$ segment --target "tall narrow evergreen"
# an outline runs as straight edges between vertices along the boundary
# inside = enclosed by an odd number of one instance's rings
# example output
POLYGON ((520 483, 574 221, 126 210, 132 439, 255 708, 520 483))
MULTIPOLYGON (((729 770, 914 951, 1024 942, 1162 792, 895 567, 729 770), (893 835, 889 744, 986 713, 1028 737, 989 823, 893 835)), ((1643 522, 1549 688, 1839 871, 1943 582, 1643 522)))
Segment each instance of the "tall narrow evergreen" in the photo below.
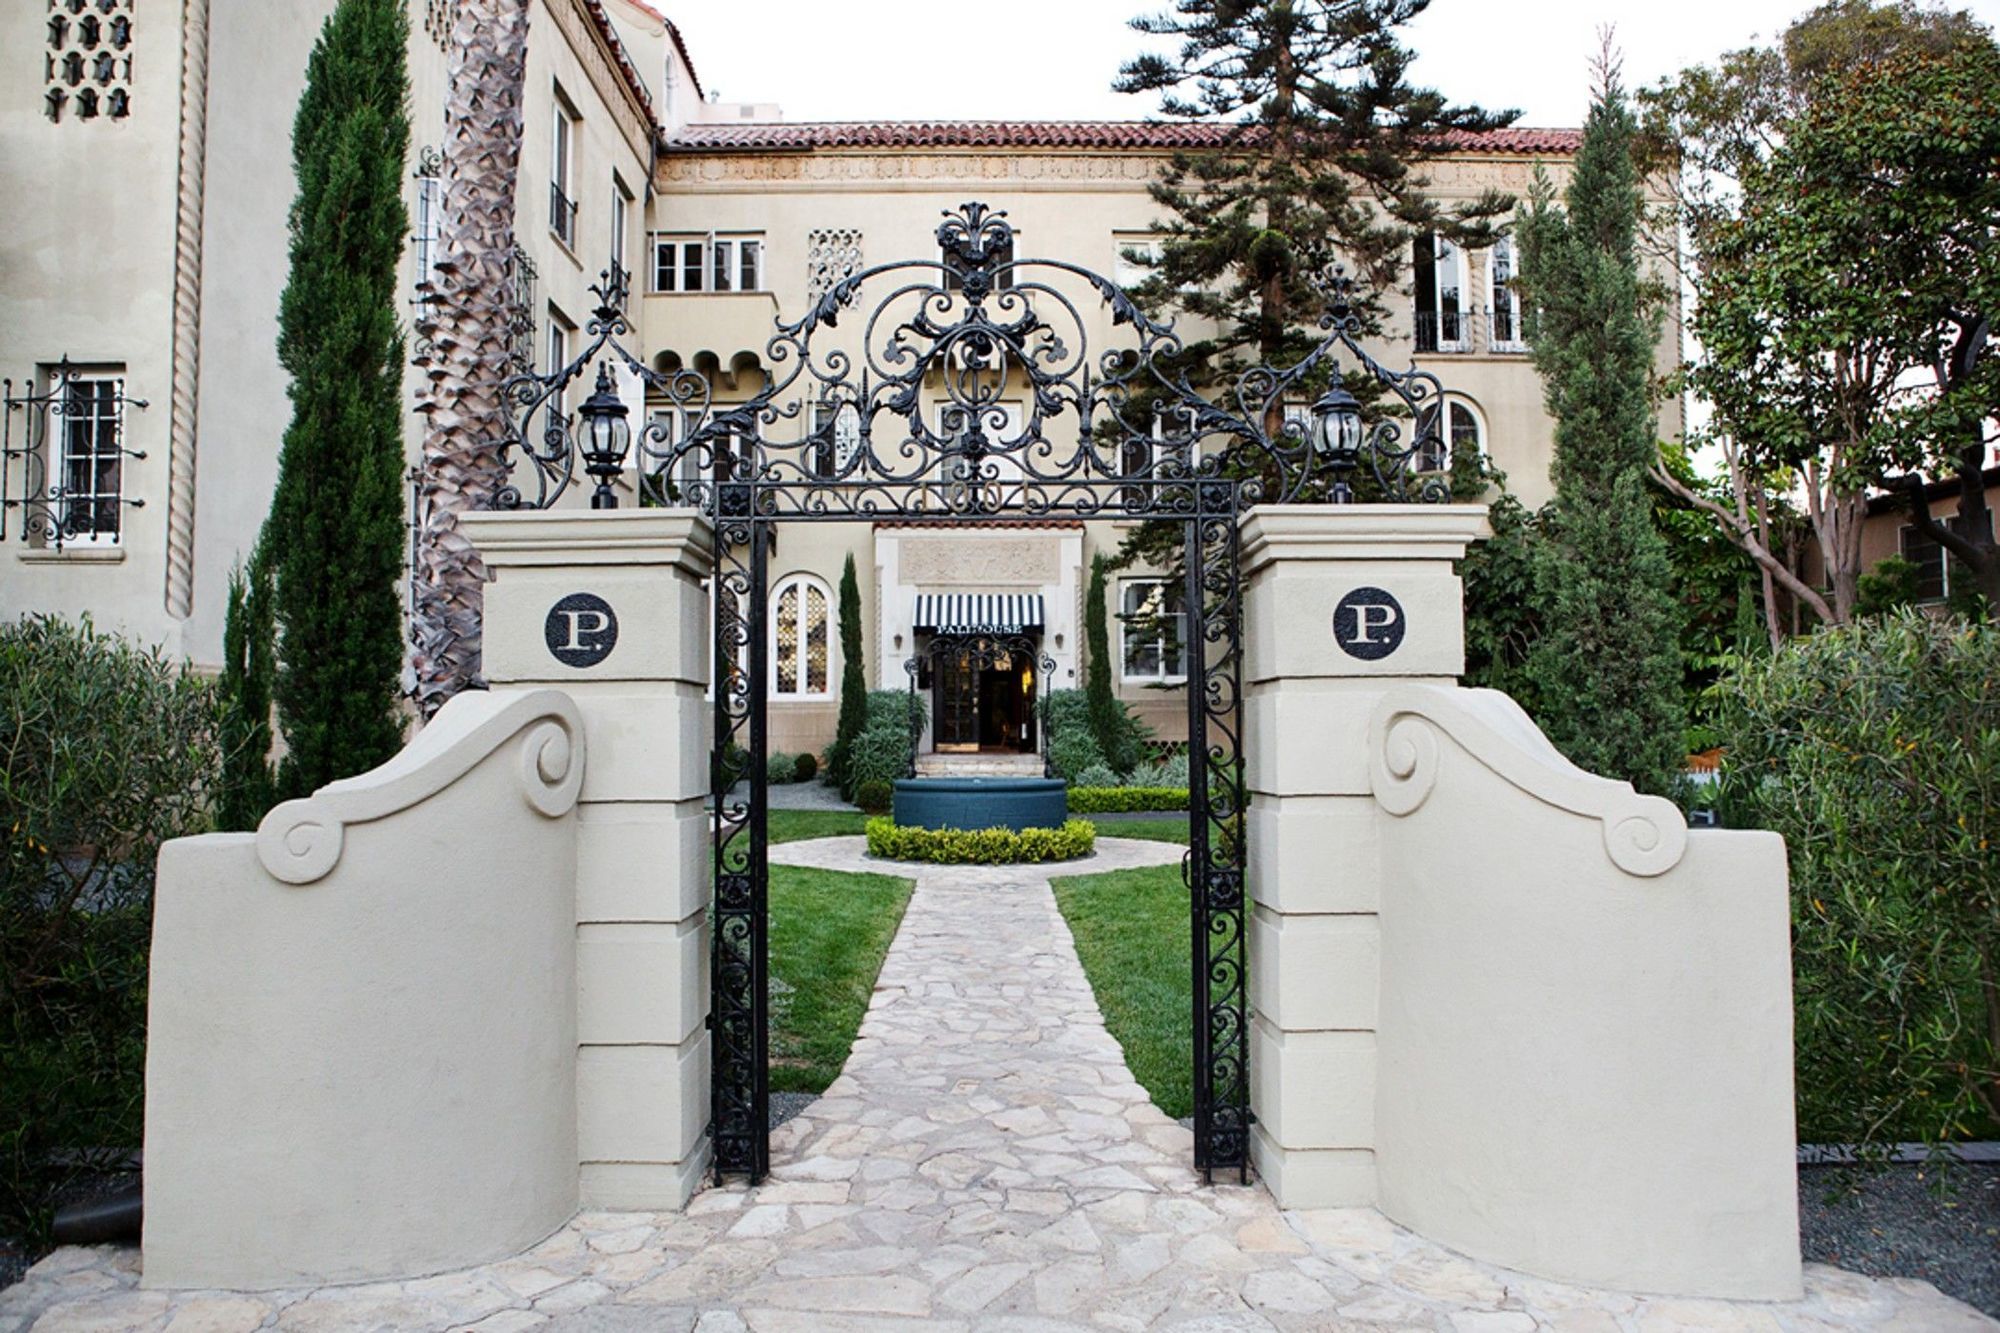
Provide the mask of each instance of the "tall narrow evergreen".
POLYGON ((1109 562, 1101 551, 1093 557, 1085 605, 1087 718, 1100 751, 1115 767, 1121 747, 1121 720, 1113 690, 1111 673, 1112 665, 1106 604, 1109 562))
POLYGON ((398 262, 409 224, 401 193, 409 138, 405 54, 408 23, 402 0, 339 0, 311 54, 292 136, 298 191, 290 216, 290 275, 280 306, 279 360, 289 375, 293 417, 283 439, 277 484, 262 543, 270 555, 278 642, 277 713, 287 750, 279 776, 279 795, 294 796, 378 764, 399 749, 404 727, 398 696, 403 650, 399 581, 405 533, 403 420, 399 398, 405 345, 399 328, 398 262))
POLYGON ((1685 756, 1678 631, 1668 547, 1654 524, 1646 474, 1658 447, 1650 372, 1661 319, 1639 271, 1637 247, 1642 184, 1631 153, 1636 122, 1608 57, 1565 198, 1559 208, 1544 177, 1521 224, 1522 274, 1529 301, 1528 332, 1555 426, 1554 497, 1542 512, 1533 569, 1543 628, 1525 666, 1542 706, 1538 719, 1558 748, 1579 765, 1657 794, 1675 789, 1685 756))
POLYGON ((864 665, 860 599, 855 563, 851 552, 845 560, 838 596, 838 619, 843 663, 836 737, 827 754, 829 781, 844 789, 848 778, 848 763, 854 741, 865 727, 867 718, 866 678, 864 665))
POLYGON ((224 832, 253 830, 273 803, 271 708, 275 675, 271 569, 267 553, 260 543, 247 566, 231 572, 224 635, 224 661, 218 689, 222 702, 223 776, 217 803, 217 823, 224 832))

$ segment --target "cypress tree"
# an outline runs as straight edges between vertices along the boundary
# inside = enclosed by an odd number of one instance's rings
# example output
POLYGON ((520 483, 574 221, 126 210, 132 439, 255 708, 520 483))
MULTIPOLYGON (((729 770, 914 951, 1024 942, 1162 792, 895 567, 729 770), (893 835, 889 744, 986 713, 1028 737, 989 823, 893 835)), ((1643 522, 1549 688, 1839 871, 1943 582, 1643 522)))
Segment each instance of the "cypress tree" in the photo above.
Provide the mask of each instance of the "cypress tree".
POLYGON ((274 788, 269 754, 272 746, 271 713, 275 669, 271 571, 266 551, 260 546, 253 551, 248 568, 231 572, 224 635, 224 661, 219 687, 222 704, 223 774, 217 805, 217 823, 224 832, 253 830, 274 801, 274 788))
POLYGON ((1120 710, 1113 692, 1106 603, 1108 562, 1102 552, 1093 556, 1085 606, 1085 628, 1088 659, 1086 669, 1086 704, 1088 721, 1099 750, 1115 768, 1126 747, 1120 710))
POLYGON ((290 274, 280 307, 279 360, 289 374, 293 416, 282 443, 277 484, 261 545, 269 554, 279 655, 274 698, 287 749, 279 774, 279 796, 295 796, 381 763, 399 748, 404 728, 398 696, 403 650, 399 581, 405 533, 403 479, 405 464, 400 398, 404 345, 398 318, 398 262, 409 224, 401 193, 409 136, 405 55, 408 24, 402 0, 339 0, 311 53, 292 138, 297 194, 290 216, 290 274))
POLYGON ((846 558, 838 594, 838 614, 843 664, 836 738, 827 755, 829 781, 844 790, 848 780, 848 762, 854 742, 867 723, 867 693, 863 654, 860 599, 855 563, 851 552, 846 558))
POLYGON ((1631 782, 1642 790, 1666 795, 1678 787, 1685 757, 1678 610, 1672 596, 1672 567, 1666 542, 1655 526, 1646 473, 1658 452, 1651 375, 1661 313, 1639 272, 1637 242, 1642 195, 1632 151, 1636 125, 1614 66, 1607 58, 1564 202, 1559 208, 1546 177, 1540 177, 1521 225, 1522 275, 1529 301, 1529 337, 1555 427, 1554 497, 1542 512, 1532 572, 1543 625, 1525 667, 1541 706, 1537 718, 1559 750, 1586 769, 1631 782))

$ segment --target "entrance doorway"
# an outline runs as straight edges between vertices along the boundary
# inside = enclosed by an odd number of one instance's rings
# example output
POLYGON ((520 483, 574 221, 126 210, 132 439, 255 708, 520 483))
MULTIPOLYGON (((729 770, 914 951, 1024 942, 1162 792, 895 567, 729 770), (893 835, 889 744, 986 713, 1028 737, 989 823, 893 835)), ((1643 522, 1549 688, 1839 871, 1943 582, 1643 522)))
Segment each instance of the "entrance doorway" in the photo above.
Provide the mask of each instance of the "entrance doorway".
POLYGON ((939 753, 1034 752, 1038 739, 1033 703, 1039 683, 1033 654, 1002 651, 988 656, 969 646, 933 655, 931 676, 933 748, 939 753))

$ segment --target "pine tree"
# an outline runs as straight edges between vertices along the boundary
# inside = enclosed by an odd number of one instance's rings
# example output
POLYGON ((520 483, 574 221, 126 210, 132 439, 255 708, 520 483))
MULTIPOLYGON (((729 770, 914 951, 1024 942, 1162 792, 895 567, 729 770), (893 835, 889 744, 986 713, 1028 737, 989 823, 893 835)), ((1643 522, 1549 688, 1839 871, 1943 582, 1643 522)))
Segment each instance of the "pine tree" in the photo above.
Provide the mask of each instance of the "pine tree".
POLYGON ((272 611, 272 577, 267 554, 260 544, 246 567, 231 572, 224 633, 224 660, 219 686, 223 715, 223 778, 217 802, 217 823, 224 832, 253 830, 274 802, 274 777, 270 760, 272 744, 271 713, 275 671, 275 630, 272 611))
MULTIPOLYGON (((1515 200, 1495 190, 1447 203, 1431 195, 1423 164, 1453 150, 1460 135, 1504 127, 1519 115, 1450 104, 1440 93, 1409 82, 1411 55, 1398 31, 1428 8, 1429 0, 1176 0, 1171 11, 1132 19, 1137 32, 1182 39, 1174 57, 1147 53, 1126 62, 1114 86, 1125 93, 1159 93, 1165 115, 1220 125, 1222 143, 1175 153, 1148 191, 1165 215, 1154 223, 1158 251, 1128 256, 1150 270, 1133 295, 1150 314, 1185 312, 1216 326, 1213 337, 1190 339, 1174 370, 1213 390, 1254 364, 1291 367, 1318 345, 1324 301, 1311 287, 1311 277, 1330 263, 1342 263, 1360 279, 1354 302, 1365 335, 1381 331, 1384 293, 1401 288, 1417 236, 1434 232, 1470 249, 1490 243, 1515 200)), ((1180 522, 1150 519, 1128 534, 1119 554, 1181 574, 1185 565, 1180 522)), ((1383 387, 1349 365, 1345 385, 1372 411, 1383 387)), ((1268 494, 1278 490, 1271 462, 1239 450, 1237 471, 1261 471, 1268 494)), ((1283 401, 1268 403, 1262 428, 1274 440, 1284 431, 1283 401)), ((1326 386, 1321 372, 1295 385, 1295 397, 1308 402, 1326 386)), ((1325 499, 1325 491, 1307 487, 1299 500, 1325 499)))
POLYGON ((854 742, 867 723, 867 694, 863 650, 860 597, 854 559, 851 553, 846 558, 839 589, 838 613, 843 665, 836 737, 827 754, 829 781, 844 790, 848 779, 848 762, 854 742))
POLYGON ((279 795, 297 796, 380 763, 399 749, 404 727, 398 697, 403 644, 399 580, 404 538, 404 456, 400 396, 404 348, 398 317, 398 262, 409 222, 400 191, 408 145, 406 46, 408 20, 401 0, 339 0, 311 54, 292 136, 297 195, 290 216, 290 276, 280 306, 279 360, 289 374, 293 415, 281 449, 277 484, 261 544, 270 554, 279 655, 274 698, 287 749, 279 774, 279 795))
POLYGON ((1564 202, 1559 208, 1544 176, 1521 223, 1522 279, 1529 305, 1527 329, 1555 428, 1554 497, 1541 513, 1533 576, 1543 625, 1525 667, 1542 706, 1537 719, 1560 750, 1581 766, 1661 795, 1677 789, 1685 757, 1678 609, 1672 597, 1672 567, 1666 542, 1655 526, 1646 473, 1658 448, 1650 374, 1661 314, 1639 271, 1637 244, 1642 194, 1632 150, 1636 123, 1608 55, 1564 202))
POLYGON ((1381 317, 1380 293, 1399 286, 1416 234, 1434 230, 1470 246, 1492 240, 1492 220, 1511 209, 1514 201, 1494 190, 1447 206, 1430 195, 1421 165, 1451 149, 1453 135, 1502 127, 1517 115, 1450 105, 1437 93, 1408 82, 1411 54, 1396 33, 1428 7, 1429 0, 1177 0, 1172 12, 1135 18, 1130 25, 1142 33, 1183 39, 1176 59, 1145 54, 1126 63, 1114 87, 1130 93, 1159 93, 1167 116, 1227 124, 1225 144, 1175 153, 1149 192, 1167 213, 1154 270, 1138 294, 1149 308, 1177 307, 1219 324, 1215 338, 1189 348, 1190 356, 1219 370, 1250 361, 1289 365, 1317 341, 1306 329, 1323 313, 1307 279, 1330 260, 1344 262, 1363 279, 1362 310, 1372 331, 1381 317))

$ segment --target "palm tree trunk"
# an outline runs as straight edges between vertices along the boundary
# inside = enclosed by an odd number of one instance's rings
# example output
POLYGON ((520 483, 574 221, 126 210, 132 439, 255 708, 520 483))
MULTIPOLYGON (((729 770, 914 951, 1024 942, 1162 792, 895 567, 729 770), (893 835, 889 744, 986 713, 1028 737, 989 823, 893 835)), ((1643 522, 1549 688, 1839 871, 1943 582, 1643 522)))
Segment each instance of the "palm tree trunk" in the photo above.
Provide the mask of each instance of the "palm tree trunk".
POLYGON ((419 329, 428 347, 418 362, 427 379, 418 399, 426 423, 418 481, 411 658, 415 701, 426 719, 457 691, 481 684, 481 616, 486 567, 457 522, 463 512, 488 507, 507 481, 499 449, 510 428, 501 387, 510 370, 513 319, 514 213, 523 124, 522 101, 530 0, 464 0, 452 30, 437 268, 419 329))

